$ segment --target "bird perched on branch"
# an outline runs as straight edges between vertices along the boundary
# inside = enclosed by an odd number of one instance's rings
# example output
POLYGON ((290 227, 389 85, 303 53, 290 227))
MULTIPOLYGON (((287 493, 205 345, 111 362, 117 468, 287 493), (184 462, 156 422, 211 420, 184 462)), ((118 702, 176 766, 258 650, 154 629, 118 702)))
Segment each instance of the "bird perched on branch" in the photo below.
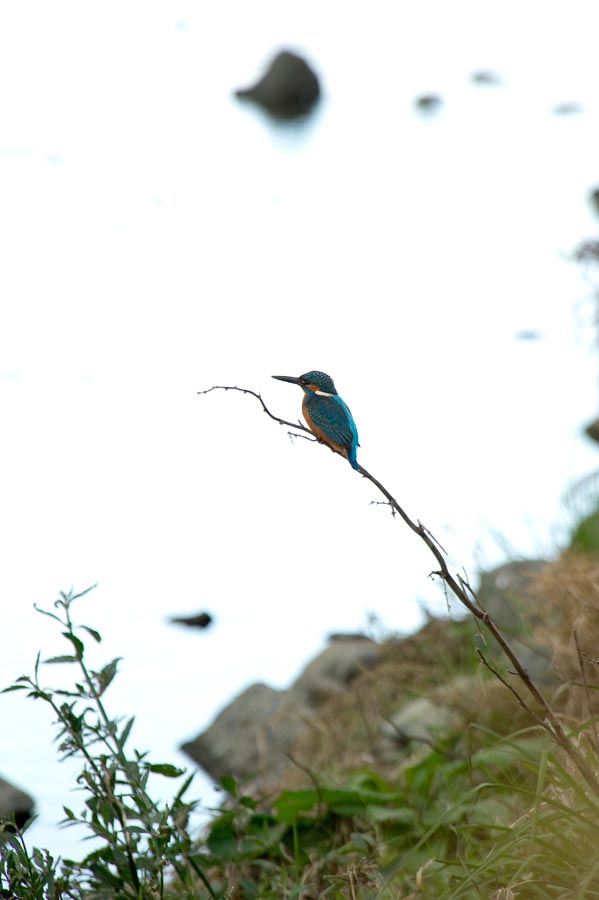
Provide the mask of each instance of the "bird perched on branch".
POLYGON ((271 376, 275 379, 299 385, 303 391, 302 413, 310 429, 318 439, 346 458, 354 469, 358 469, 356 454, 359 445, 357 429, 350 410, 338 394, 331 376, 319 371, 310 371, 298 377, 290 376, 271 376))

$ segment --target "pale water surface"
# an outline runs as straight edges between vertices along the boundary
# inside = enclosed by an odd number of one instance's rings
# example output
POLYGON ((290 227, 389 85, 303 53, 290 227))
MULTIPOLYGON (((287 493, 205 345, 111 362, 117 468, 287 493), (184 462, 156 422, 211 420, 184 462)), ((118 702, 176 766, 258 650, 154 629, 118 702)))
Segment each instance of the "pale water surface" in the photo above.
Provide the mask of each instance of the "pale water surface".
MULTIPOLYGON (((2 640, 0 678, 3 685, 32 668, 35 655, 66 652, 55 629, 31 604, 50 605, 60 589, 100 586, 80 602, 80 617, 105 636, 91 662, 122 656, 121 671, 106 700, 113 712, 138 716, 132 743, 156 761, 185 762, 175 748, 206 725, 220 706, 254 679, 285 687, 333 630, 357 630, 373 610, 390 630, 407 631, 421 620, 421 604, 442 610, 446 600, 428 576, 433 562, 411 533, 376 505, 374 490, 327 450, 288 438, 248 396, 195 393, 213 384, 240 384, 260 391, 273 410, 286 418, 299 416, 300 392, 269 377, 320 368, 333 374, 359 425, 362 460, 447 547, 453 564, 471 573, 515 555, 554 553, 574 517, 563 492, 598 465, 596 452, 579 431, 597 409, 597 365, 590 285, 568 257, 579 240, 597 233, 586 193, 599 182, 599 68, 595 3, 437 2, 151 2, 84 4, 59 1, 4 5, 0 10, 0 238, 0 391, 3 429, 0 491, 2 640), (325 99, 306 126, 277 127, 232 98, 232 89, 253 79, 273 53, 284 45, 303 51, 322 77, 325 99), (198 635, 164 625, 167 615, 206 608, 217 617, 212 630, 198 635), (426 118, 414 111, 414 97, 432 90, 444 98, 439 114, 426 118), (500 85, 476 87, 469 76, 481 67, 498 73, 500 85), (551 110, 563 102, 578 102, 581 113, 557 116, 551 110), (535 330, 538 341, 517 340, 522 330, 535 330)), ((71 764, 58 765, 44 708, 14 693, 0 700, 0 772, 37 796, 40 815, 30 839, 65 855, 82 855, 76 832, 56 829, 63 803, 79 809, 71 764)), ((195 793, 211 804, 215 794, 200 776, 195 793)))

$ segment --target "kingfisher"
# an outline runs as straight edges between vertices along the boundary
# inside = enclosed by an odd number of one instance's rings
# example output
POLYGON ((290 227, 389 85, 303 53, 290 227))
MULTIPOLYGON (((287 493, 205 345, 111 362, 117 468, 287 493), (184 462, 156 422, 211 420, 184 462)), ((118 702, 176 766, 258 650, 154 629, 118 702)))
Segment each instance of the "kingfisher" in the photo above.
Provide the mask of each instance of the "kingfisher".
POLYGON ((279 375, 271 377, 279 380, 299 385, 303 391, 302 413, 310 429, 318 439, 345 457, 353 468, 359 470, 356 455, 359 444, 357 429, 349 408, 338 394, 332 378, 322 371, 310 371, 298 377, 279 375))

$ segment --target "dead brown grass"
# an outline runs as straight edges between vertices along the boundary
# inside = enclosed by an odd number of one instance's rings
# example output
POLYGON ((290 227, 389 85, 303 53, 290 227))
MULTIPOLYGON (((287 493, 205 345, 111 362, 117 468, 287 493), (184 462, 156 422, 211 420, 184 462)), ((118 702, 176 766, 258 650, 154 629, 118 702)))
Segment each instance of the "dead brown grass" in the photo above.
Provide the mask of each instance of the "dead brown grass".
MULTIPOLYGON (((504 685, 478 662, 475 647, 479 626, 472 620, 431 619, 419 632, 407 638, 388 640, 383 646, 380 663, 359 675, 346 692, 323 703, 308 735, 293 751, 294 764, 284 774, 280 788, 293 788, 310 784, 312 771, 328 783, 341 783, 348 773, 360 767, 372 767, 382 776, 391 778, 406 757, 380 736, 382 727, 405 702, 423 696, 455 712, 464 729, 474 723, 507 735, 534 722, 504 685)), ((545 567, 532 586, 522 613, 526 632, 551 652, 554 671, 550 689, 552 702, 568 724, 580 723, 599 713, 599 561, 588 556, 569 552, 545 567)), ((513 678, 513 684, 526 694, 513 678)))
POLYGON ((535 625, 535 637, 550 649, 558 685, 553 702, 574 722, 581 722, 599 713, 599 561, 591 555, 568 551, 539 575, 538 588, 544 599, 542 619, 535 625))
POLYGON ((454 711, 461 727, 475 722, 505 734, 532 723, 503 685, 482 668, 475 654, 475 637, 478 631, 477 624, 469 620, 431 619, 421 630, 408 638, 388 640, 383 646, 380 662, 357 677, 346 692, 323 703, 313 721, 310 734, 298 744, 293 753, 294 764, 284 773, 280 788, 297 788, 311 783, 311 773, 318 773, 318 779, 328 784, 342 783, 346 775, 360 767, 374 768, 382 777, 391 779, 405 761, 407 753, 399 751, 392 738, 383 736, 383 726, 403 704, 419 697, 427 697, 434 703, 454 711))

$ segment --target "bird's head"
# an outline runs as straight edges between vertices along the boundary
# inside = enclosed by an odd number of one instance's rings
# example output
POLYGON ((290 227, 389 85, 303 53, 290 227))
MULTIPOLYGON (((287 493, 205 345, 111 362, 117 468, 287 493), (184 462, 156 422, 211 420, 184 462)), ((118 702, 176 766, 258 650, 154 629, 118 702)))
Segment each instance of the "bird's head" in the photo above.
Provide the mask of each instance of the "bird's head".
POLYGON ((330 376, 323 372, 319 371, 310 371, 298 377, 292 376, 271 376, 275 379, 292 383, 297 384, 304 389, 323 394, 333 395, 337 394, 333 380, 330 376))

